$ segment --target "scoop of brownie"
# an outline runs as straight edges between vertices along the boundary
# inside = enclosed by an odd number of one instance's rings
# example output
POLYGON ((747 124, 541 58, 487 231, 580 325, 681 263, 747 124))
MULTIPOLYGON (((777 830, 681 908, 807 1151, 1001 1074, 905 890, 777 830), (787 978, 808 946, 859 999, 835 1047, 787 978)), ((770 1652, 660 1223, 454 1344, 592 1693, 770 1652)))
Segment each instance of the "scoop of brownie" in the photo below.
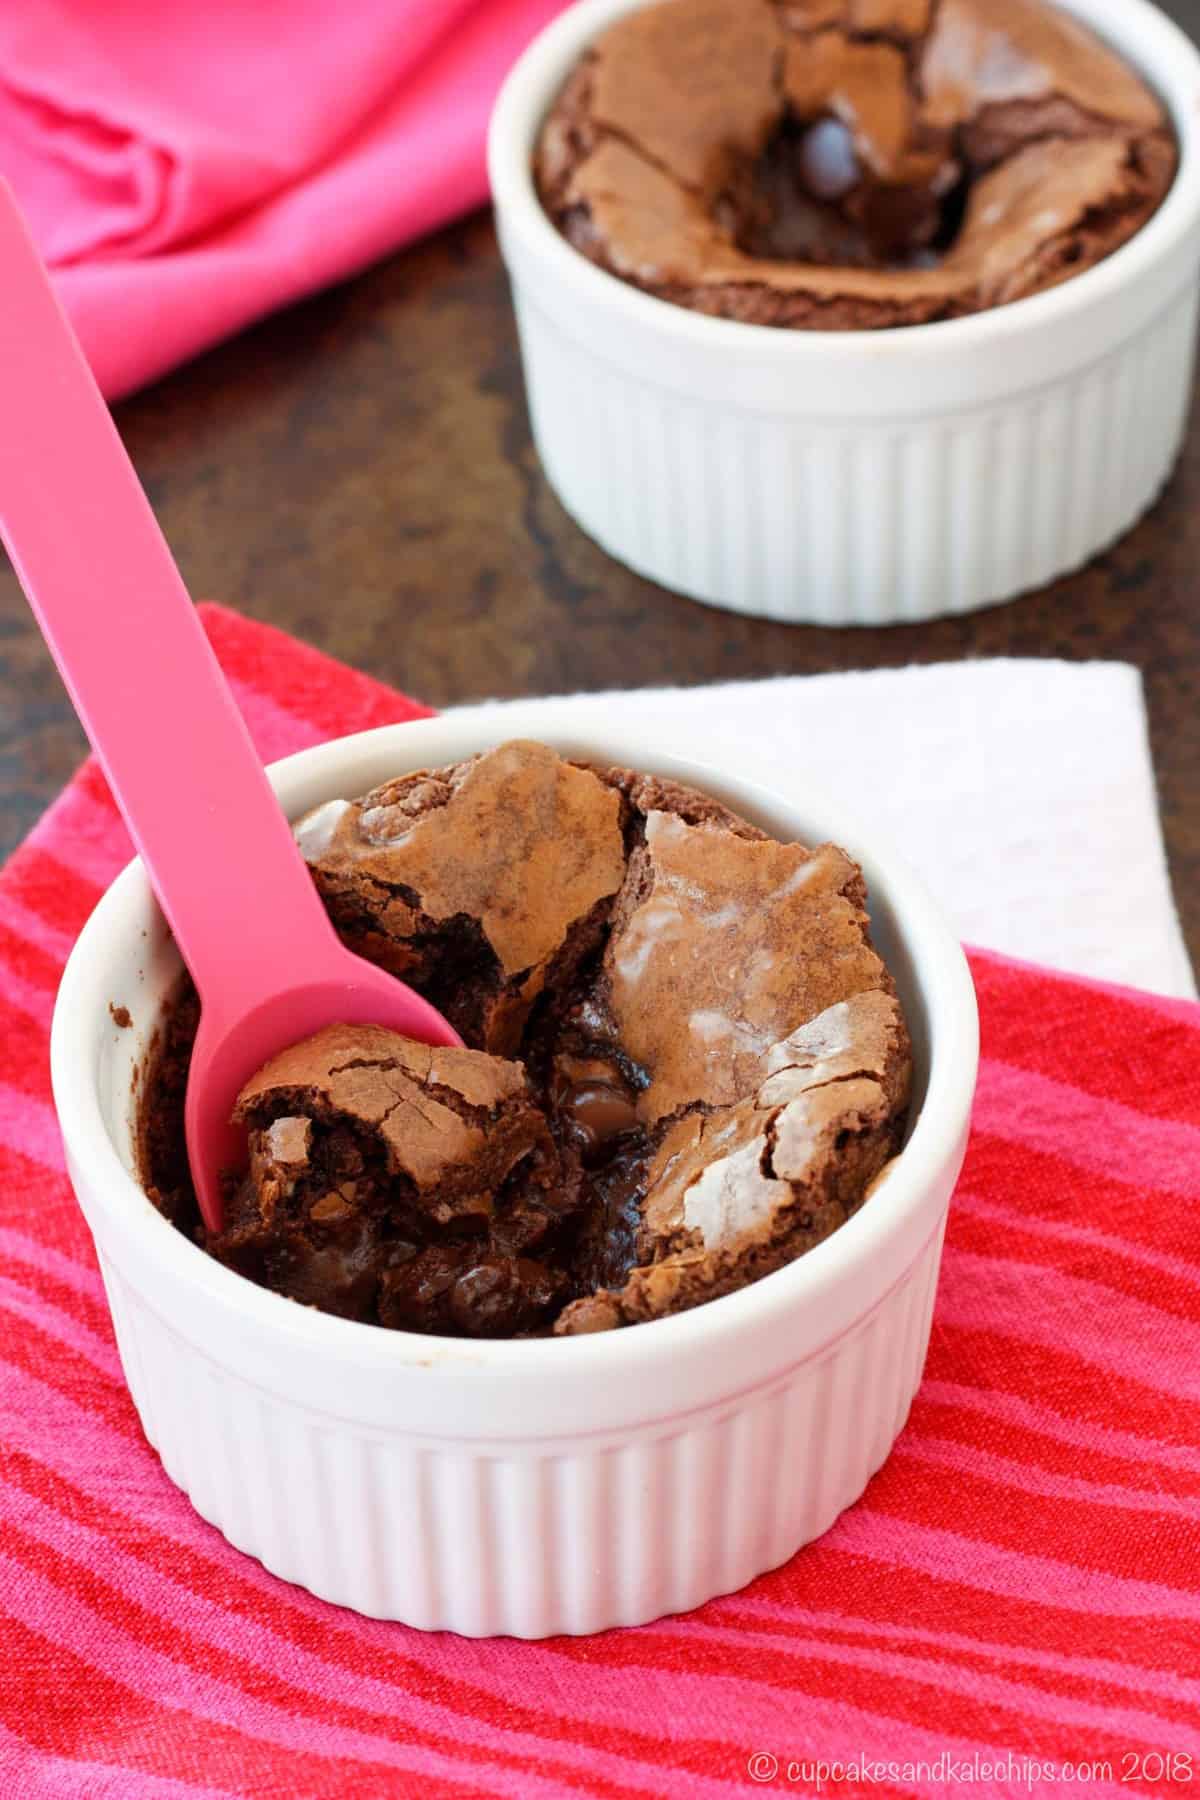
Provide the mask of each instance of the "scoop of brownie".
POLYGON ((208 1241, 213 1253, 252 1278, 291 1297, 346 1316, 427 1331, 450 1329, 474 1335, 509 1335, 539 1327, 567 1292, 566 1278, 548 1261, 533 1261, 525 1252, 547 1253, 554 1233, 577 1203, 577 1186, 550 1138, 542 1115, 530 1099, 522 1067, 477 1051, 431 1048, 375 1026, 334 1026, 276 1056, 241 1092, 236 1116, 249 1127, 249 1173, 228 1192, 224 1228, 208 1241))

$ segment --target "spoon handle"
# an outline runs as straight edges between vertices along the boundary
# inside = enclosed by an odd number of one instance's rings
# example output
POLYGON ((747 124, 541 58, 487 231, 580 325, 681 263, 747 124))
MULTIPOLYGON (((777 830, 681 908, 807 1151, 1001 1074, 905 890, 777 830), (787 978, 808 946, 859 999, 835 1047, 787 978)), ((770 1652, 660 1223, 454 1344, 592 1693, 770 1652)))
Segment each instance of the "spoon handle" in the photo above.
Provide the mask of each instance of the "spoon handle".
POLYGON ((249 736, 136 474, 6 183, 0 185, 0 534, 206 1006, 239 1008, 279 983, 280 964, 302 968, 309 944, 327 946, 331 930, 249 736))

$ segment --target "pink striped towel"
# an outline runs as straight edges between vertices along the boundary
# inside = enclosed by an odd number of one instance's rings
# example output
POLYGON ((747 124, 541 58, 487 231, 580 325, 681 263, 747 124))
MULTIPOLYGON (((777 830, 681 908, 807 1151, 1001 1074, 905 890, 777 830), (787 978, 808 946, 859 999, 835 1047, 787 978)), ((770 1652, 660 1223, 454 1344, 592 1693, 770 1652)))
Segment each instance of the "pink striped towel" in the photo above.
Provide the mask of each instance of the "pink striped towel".
MULTIPOLYGON (((1066 979, 981 954, 973 958, 983 1014, 984 1057, 974 1137, 951 1219, 927 1374, 899 1448, 863 1498, 823 1540, 747 1590, 684 1618, 586 1640, 472 1642, 366 1621, 287 1587, 229 1548, 169 1483, 141 1434, 119 1367, 90 1242, 63 1171, 45 1066, 55 982, 74 935, 130 848, 101 778, 89 763, 0 876, 0 1795, 84 1800, 378 1800, 395 1796, 720 1796, 766 1787, 797 1794, 1062 1793, 1068 1766, 1089 1794, 1187 1792, 1200 1759, 1200 1008, 1066 979)), ((205 622, 266 757, 423 710, 272 631, 208 607, 205 622)))

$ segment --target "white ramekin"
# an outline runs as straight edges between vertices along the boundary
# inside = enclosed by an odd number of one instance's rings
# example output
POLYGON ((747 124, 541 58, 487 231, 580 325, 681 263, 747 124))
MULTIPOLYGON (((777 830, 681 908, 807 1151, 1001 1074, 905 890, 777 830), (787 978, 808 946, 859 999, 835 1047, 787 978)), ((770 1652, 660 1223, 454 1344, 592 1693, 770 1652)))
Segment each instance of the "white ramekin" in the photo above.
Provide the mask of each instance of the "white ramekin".
POLYGON ((498 230, 512 285, 534 435, 549 480, 569 514, 609 552, 644 576, 706 603, 794 622, 873 625, 968 611, 1051 581, 1114 543, 1158 496, 1179 451, 1191 394, 1200 258, 1200 54, 1148 0, 1061 0, 1141 70, 1167 103, 1181 142, 1181 170, 1161 210, 1133 240, 1087 273, 1035 297, 960 320, 881 332, 792 332, 702 316, 651 297, 597 267, 566 244, 539 206, 530 165, 539 128, 569 68, 608 22, 647 0, 580 0, 539 36, 510 74, 493 115, 488 156, 498 230))
MULTIPOLYGON (((903 864, 862 844, 847 821, 798 789, 786 798, 660 752, 628 729, 577 734, 569 707, 537 718, 537 735, 572 753, 660 770, 702 784, 783 837, 844 842, 867 870, 876 938, 893 971, 915 1035, 916 1083, 911 1139, 862 1212, 805 1258, 744 1291, 666 1321, 578 1339, 492 1343, 429 1338, 326 1317, 248 1283, 206 1256, 156 1214, 132 1175, 131 1083, 179 963, 139 862, 127 868, 100 902, 69 960, 54 1013, 52 1077, 71 1178, 94 1237, 127 1380, 147 1435, 171 1477, 234 1545, 326 1599, 423 1628, 536 1637, 643 1622, 737 1588, 825 1530, 883 1462, 905 1420, 925 1357, 947 1205, 964 1150, 978 1057, 975 996, 963 955, 924 890, 903 864), (110 1002, 130 1008, 133 1029, 115 1027, 110 1002)), ((495 739, 471 724, 436 720, 380 730, 312 749, 275 766, 271 777, 290 816, 334 797, 356 795, 402 770, 454 761, 495 739)))

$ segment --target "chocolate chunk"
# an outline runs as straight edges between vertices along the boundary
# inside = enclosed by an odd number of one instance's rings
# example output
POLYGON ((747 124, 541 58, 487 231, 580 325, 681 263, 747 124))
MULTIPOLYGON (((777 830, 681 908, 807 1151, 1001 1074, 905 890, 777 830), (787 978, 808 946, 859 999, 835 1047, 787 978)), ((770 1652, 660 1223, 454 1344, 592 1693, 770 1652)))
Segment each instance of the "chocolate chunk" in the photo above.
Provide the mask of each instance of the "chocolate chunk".
POLYGON ((380 1322, 386 1326, 426 1332, 439 1331, 478 1337, 509 1337, 534 1330, 543 1325, 569 1288, 566 1275, 530 1260, 482 1253, 472 1248, 432 1248, 410 1263, 383 1275, 379 1305, 380 1322))
POLYGON ((564 1056, 556 1061, 552 1093, 554 1106, 570 1137, 576 1142, 585 1163, 594 1163, 604 1157, 618 1138, 637 1132, 640 1124, 636 1094, 616 1063, 593 1057, 564 1056))

